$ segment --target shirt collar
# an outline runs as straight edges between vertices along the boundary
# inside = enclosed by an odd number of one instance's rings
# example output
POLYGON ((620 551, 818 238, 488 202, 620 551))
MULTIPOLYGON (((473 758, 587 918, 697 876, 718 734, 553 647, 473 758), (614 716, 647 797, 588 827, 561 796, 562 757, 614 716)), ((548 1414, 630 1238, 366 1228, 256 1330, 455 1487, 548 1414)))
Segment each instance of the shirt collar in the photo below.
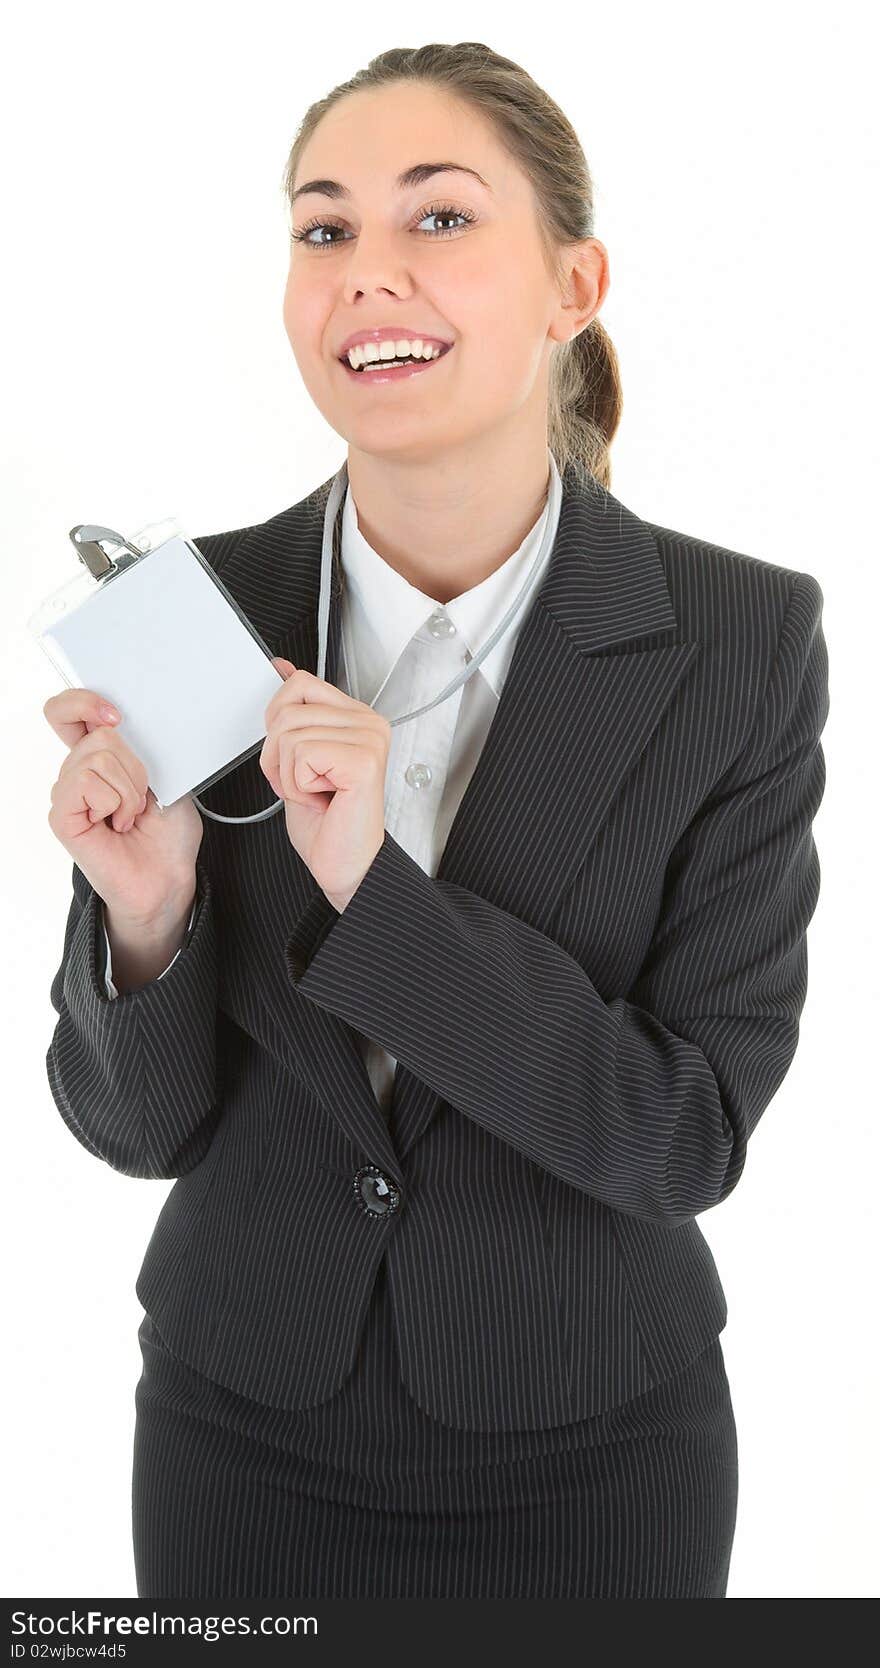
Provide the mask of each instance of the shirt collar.
MULTIPOLYGON (((413 637, 438 607, 442 606, 473 657, 505 614, 524 581, 544 533, 550 500, 518 549, 484 580, 442 605, 411 584, 371 547, 359 529, 356 510, 349 483, 344 500, 341 536, 341 559, 345 580, 343 599, 347 634, 357 642, 357 661, 362 686, 359 698, 371 702, 413 637)), ((478 668, 499 699, 501 694, 519 631, 529 605, 528 598, 499 641, 478 668)), ((550 451, 550 469, 558 476, 557 464, 550 451)), ((552 540, 544 561, 549 560, 552 540)))

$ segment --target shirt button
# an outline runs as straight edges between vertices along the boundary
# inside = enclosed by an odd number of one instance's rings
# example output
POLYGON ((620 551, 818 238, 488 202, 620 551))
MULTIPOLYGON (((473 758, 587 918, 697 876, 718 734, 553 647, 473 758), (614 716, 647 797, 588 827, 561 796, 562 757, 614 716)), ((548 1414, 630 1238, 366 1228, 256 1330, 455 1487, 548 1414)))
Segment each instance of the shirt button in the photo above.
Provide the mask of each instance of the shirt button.
POLYGON ((400 1198, 399 1191, 391 1180, 375 1166, 370 1165, 357 1170, 354 1180, 354 1191, 358 1205, 369 1213, 379 1216, 390 1213, 398 1208, 400 1198))
POLYGON ((431 768, 427 763, 410 763, 405 772, 405 779, 410 786, 419 789, 430 784, 433 774, 431 768))
POLYGON ((428 620, 428 630, 432 636, 439 639, 450 637, 456 633, 456 627, 450 618, 441 610, 436 610, 428 620))

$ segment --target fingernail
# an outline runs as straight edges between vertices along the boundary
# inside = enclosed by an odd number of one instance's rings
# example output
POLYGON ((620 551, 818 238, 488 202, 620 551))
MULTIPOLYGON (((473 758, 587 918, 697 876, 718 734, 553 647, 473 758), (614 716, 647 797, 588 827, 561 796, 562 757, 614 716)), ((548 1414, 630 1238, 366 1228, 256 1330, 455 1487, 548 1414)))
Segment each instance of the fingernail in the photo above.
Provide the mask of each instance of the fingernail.
POLYGON ((108 721, 118 721, 121 715, 116 708, 109 704, 103 704, 100 710, 104 719, 108 721))

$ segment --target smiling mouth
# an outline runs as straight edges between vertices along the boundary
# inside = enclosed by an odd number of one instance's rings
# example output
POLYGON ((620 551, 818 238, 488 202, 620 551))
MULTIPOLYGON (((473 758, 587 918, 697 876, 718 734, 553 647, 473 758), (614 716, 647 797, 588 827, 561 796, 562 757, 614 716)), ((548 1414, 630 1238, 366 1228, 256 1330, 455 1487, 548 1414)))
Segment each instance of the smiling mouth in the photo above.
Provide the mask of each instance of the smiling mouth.
POLYGON ((384 380, 386 376, 391 380, 426 371, 446 357, 454 344, 447 344, 437 356, 427 360, 416 358, 373 360, 356 369, 352 367, 346 354, 337 361, 349 375, 358 379, 379 381, 384 380))

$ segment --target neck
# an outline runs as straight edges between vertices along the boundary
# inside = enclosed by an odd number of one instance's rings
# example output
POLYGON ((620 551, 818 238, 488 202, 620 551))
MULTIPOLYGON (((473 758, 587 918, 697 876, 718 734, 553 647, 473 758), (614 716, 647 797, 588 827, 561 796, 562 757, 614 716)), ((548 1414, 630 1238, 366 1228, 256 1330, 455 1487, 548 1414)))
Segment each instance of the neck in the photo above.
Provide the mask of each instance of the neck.
POLYGON ((546 506, 550 477, 546 438, 541 434, 481 448, 478 443, 469 444, 466 455, 451 452, 420 461, 389 459, 349 447, 348 476, 360 531, 373 550, 412 585, 442 605, 484 580, 518 549, 546 506))

